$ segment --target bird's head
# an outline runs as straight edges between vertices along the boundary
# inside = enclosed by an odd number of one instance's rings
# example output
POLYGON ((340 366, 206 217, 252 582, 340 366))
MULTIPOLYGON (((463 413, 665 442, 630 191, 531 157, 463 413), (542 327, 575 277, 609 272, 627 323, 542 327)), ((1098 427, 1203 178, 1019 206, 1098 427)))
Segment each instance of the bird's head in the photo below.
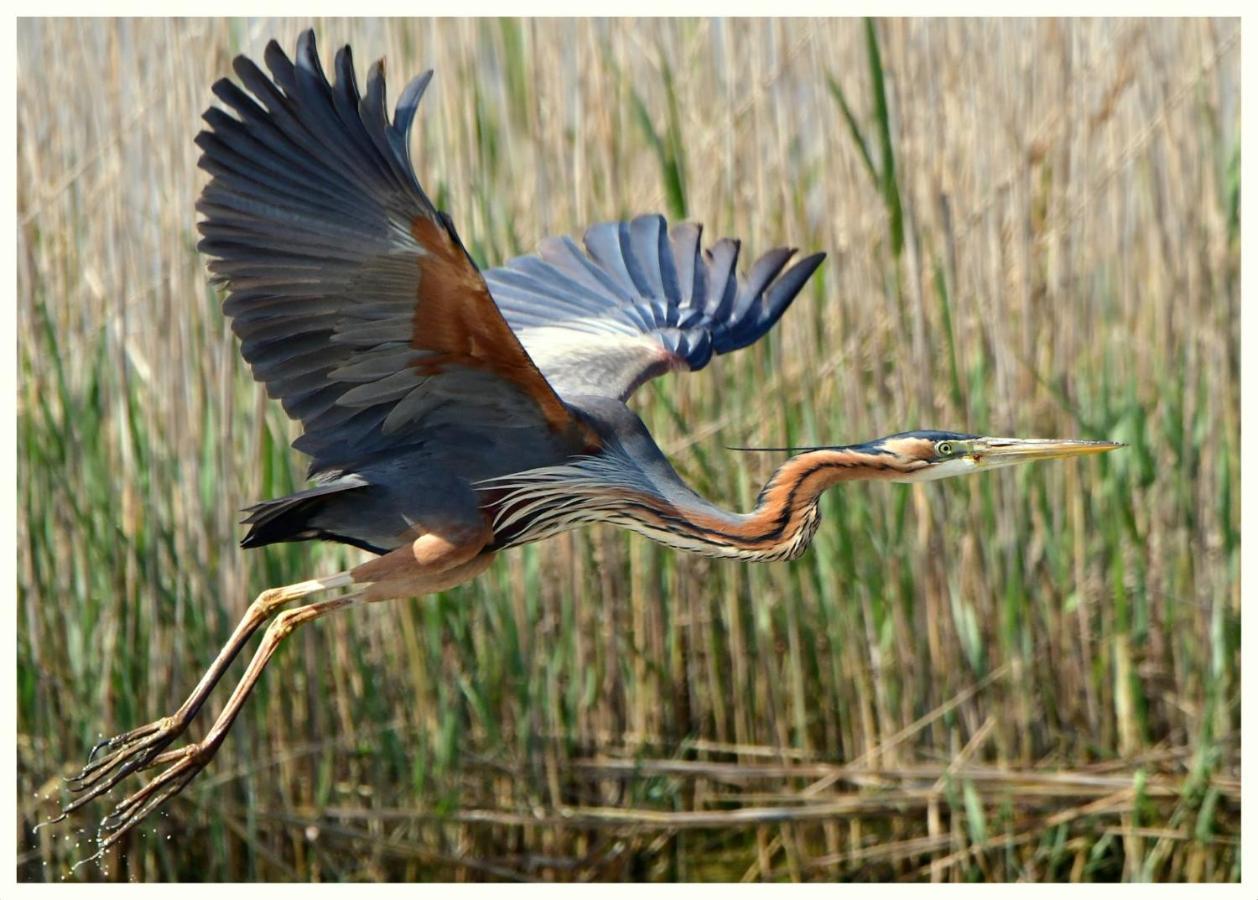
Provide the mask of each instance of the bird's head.
POLYGON ((1088 440, 1011 438, 928 430, 921 430, 897 434, 864 444, 834 449, 847 451, 867 462, 871 473, 881 471, 886 480, 907 483, 930 481, 1005 467, 1021 463, 1109 452, 1125 445, 1116 442, 1088 440))
MULTIPOLYGON (((755 516, 774 522, 787 522, 800 508, 813 508, 827 488, 842 482, 874 480, 907 483, 925 482, 1010 466, 1018 463, 1102 453, 1125 445, 1109 441, 1009 438, 930 430, 921 430, 896 434, 865 443, 839 446, 758 448, 739 447, 730 449, 793 451, 797 453, 779 467, 761 492, 755 516)), ((799 530, 790 538, 797 543, 799 530)))

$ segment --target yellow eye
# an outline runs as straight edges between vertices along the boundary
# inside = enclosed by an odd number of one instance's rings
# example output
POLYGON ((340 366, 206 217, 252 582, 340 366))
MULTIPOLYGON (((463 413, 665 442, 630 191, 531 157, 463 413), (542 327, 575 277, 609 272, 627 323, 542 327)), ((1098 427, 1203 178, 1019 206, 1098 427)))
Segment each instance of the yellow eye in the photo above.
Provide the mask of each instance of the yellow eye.
POLYGON ((944 457, 951 456, 954 449, 952 443, 948 441, 941 441, 936 446, 936 451, 939 456, 944 457))

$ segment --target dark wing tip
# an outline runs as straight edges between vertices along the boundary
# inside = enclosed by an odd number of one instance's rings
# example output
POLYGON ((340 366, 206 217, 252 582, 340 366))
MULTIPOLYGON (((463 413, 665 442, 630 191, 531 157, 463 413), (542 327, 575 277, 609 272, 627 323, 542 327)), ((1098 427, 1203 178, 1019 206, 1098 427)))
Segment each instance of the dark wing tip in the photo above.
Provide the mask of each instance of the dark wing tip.
POLYGON ((405 139, 408 135, 421 100, 434 74, 434 69, 428 69, 409 82, 401 93, 395 106, 393 127, 405 139))
MULTIPOLYGON (((277 79, 283 78, 284 74, 291 71, 292 63, 282 47, 277 40, 271 38, 264 49, 263 59, 277 79)), ((298 45, 300 49, 300 40, 298 45)))
POLYGON ((796 251, 792 248, 777 248, 766 253, 755 263, 746 279, 740 279, 740 301, 736 308, 728 310, 725 318, 713 322, 715 352, 721 354, 743 348, 758 340, 774 326, 824 259, 825 253, 816 253, 803 258, 787 269, 786 264, 796 251))
POLYGON ((800 259, 768 288, 771 293, 781 289, 785 285, 793 283, 794 279, 798 278, 798 286, 794 287, 791 293, 797 293, 826 258, 827 254, 823 251, 814 253, 800 259))

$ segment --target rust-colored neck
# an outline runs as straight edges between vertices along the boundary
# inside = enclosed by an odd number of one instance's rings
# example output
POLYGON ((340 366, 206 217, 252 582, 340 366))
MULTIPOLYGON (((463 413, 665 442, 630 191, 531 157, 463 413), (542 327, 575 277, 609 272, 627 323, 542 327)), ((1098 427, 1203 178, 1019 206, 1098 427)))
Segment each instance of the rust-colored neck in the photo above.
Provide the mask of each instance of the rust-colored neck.
POLYGON ((888 479, 904 473, 896 457, 882 452, 847 448, 808 451, 790 459, 777 469, 760 493, 755 510, 745 514, 732 513, 714 506, 679 483, 680 490, 670 491, 649 504, 635 503, 632 515, 615 517, 624 525, 671 546, 712 556, 758 560, 795 559, 807 548, 819 523, 818 500, 826 489, 843 480, 888 479))

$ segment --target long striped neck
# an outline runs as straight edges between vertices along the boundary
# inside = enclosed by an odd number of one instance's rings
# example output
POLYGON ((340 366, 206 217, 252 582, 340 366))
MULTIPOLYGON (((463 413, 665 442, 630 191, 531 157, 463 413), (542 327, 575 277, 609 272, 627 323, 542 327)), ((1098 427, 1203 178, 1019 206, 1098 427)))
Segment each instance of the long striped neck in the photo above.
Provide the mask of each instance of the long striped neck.
POLYGON ((824 490, 841 481, 893 477, 903 473, 891 459, 853 448, 812 450, 794 457, 779 467, 761 491, 754 511, 743 514, 727 511, 707 501, 685 484, 661 455, 646 460, 613 453, 582 458, 570 464, 525 472, 483 483, 504 493, 495 506, 495 540, 500 548, 534 541, 585 524, 603 521, 631 529, 669 546, 708 556, 762 561, 797 558, 808 546, 819 523, 818 501, 824 490))
POLYGON ((692 505, 675 496, 672 505, 681 515, 669 521, 674 530, 669 535, 651 534, 663 543, 712 555, 762 561, 798 558, 808 547, 820 522, 819 499, 828 488, 842 481, 889 478, 902 473, 887 461, 871 457, 867 452, 847 449, 820 449, 806 452, 790 459, 776 470, 759 494, 756 507, 749 513, 739 514, 721 510, 687 490, 700 503, 692 505), (695 541, 703 543, 704 549, 693 547, 695 541))

